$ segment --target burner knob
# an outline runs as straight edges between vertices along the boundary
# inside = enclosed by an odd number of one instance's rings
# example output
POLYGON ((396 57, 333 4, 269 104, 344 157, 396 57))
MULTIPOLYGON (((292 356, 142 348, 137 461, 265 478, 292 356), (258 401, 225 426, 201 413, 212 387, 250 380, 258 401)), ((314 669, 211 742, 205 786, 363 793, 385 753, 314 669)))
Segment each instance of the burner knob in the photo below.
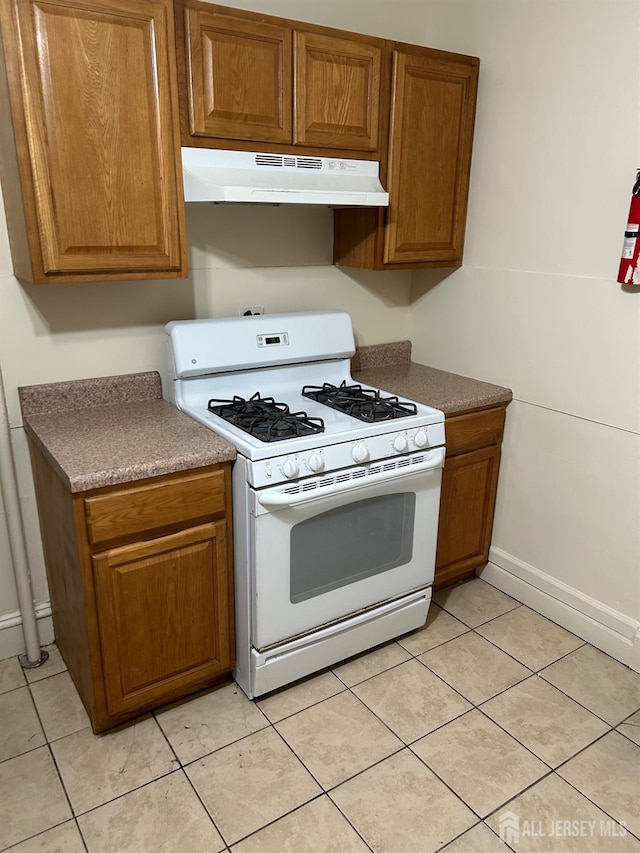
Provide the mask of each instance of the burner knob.
POLYGON ((418 430, 414 436, 414 441, 415 445, 419 448, 425 448, 428 444, 428 436, 425 430, 420 429, 422 430, 418 430))
POLYGON ((369 452, 366 446, 362 443, 357 443, 352 450, 352 457, 356 463, 362 463, 366 462, 369 458, 369 452))
POLYGON ((312 453, 309 457, 307 461, 308 466, 310 470, 317 473, 323 470, 324 466, 324 461, 321 455, 317 453, 312 453))
POLYGON ((282 471, 284 475, 287 479, 291 479, 296 477, 299 472, 299 467, 297 461, 289 456, 284 462, 282 466, 282 471))
POLYGON ((406 451, 408 447, 408 441, 404 435, 397 435, 393 441, 393 446, 395 450, 401 453, 406 451))

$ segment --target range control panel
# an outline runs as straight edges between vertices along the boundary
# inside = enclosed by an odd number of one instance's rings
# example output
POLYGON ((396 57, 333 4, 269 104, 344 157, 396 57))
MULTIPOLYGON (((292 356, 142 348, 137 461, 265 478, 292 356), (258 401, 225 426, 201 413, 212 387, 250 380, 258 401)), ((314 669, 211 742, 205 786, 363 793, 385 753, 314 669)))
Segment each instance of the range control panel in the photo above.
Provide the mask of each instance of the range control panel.
POLYGON ((348 441, 324 447, 286 454, 266 460, 252 461, 248 462, 248 471, 249 481, 254 487, 259 488, 284 482, 291 482, 302 478, 321 475, 355 466, 364 466, 386 459, 406 457, 419 452, 423 452, 443 445, 445 438, 443 422, 407 430, 396 430, 391 433, 348 441))

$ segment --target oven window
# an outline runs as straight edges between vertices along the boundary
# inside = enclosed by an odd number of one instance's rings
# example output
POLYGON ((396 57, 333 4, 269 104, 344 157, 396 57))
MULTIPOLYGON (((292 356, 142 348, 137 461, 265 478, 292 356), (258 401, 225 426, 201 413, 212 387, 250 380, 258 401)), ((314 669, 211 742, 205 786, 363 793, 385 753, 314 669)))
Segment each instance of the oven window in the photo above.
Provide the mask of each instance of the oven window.
POLYGON ((291 531, 290 601, 298 603, 408 563, 412 558, 416 500, 416 493, 401 493, 368 498, 312 517, 295 525, 291 531))

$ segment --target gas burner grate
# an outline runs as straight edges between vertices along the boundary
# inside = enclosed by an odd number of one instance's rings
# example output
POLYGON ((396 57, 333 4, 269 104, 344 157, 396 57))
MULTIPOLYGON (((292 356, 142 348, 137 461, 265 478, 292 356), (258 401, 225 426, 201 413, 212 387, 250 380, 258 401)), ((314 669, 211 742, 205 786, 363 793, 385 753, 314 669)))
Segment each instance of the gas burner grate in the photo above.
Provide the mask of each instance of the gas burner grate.
POLYGON ((321 403, 365 422, 372 423, 405 417, 417 414, 417 406, 412 403, 400 400, 395 396, 383 397, 378 390, 366 389, 359 385, 348 385, 343 381, 339 387, 326 382, 321 386, 304 386, 302 390, 303 396, 321 403))
POLYGON ((273 442, 320 433, 324 431, 324 423, 322 419, 309 417, 306 412, 291 412, 287 404, 278 402, 272 397, 262 397, 258 392, 247 399, 235 395, 232 399, 212 399, 207 403, 209 411, 263 442, 273 442))

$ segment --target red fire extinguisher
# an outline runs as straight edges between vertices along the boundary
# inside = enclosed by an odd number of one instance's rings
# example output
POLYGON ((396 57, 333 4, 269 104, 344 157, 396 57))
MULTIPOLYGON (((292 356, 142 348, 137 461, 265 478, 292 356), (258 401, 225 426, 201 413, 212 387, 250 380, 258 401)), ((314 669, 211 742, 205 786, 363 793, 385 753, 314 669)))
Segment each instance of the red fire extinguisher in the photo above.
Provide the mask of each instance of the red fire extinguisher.
POLYGON ((623 246, 617 281, 622 284, 640 286, 640 169, 636 176, 636 180, 633 188, 630 208, 623 246))

